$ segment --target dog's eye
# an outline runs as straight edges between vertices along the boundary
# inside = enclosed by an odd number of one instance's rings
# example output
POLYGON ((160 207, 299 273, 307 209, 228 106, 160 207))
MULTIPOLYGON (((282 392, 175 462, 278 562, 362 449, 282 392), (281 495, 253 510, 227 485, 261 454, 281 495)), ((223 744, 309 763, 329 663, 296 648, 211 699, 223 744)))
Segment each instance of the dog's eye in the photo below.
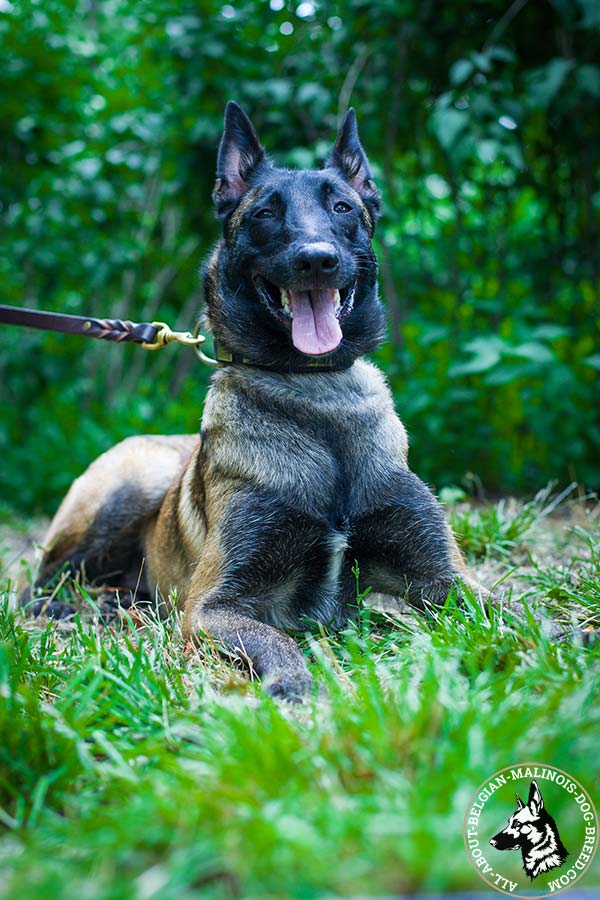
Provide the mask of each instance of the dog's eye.
POLYGON ((346 213, 351 211, 352 207, 344 201, 337 201, 333 207, 333 211, 337 213, 346 213))
POLYGON ((275 214, 271 210, 267 208, 263 208, 256 212, 254 216, 255 218, 263 220, 273 218, 275 214))

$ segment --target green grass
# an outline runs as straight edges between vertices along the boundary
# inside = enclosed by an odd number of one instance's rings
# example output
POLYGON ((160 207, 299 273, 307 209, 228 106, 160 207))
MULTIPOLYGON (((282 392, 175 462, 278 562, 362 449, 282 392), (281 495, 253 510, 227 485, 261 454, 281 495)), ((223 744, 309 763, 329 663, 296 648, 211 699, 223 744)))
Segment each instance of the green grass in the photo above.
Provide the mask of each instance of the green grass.
MULTIPOLYGON (((302 708, 274 702, 209 643, 200 655, 181 644, 176 616, 164 622, 137 617, 101 626, 93 599, 83 591, 79 618, 67 625, 28 619, 5 603, 0 615, 0 898, 36 900, 185 900, 198 897, 331 897, 442 890, 475 891, 482 887, 462 847, 461 823, 470 794, 490 773, 511 763, 533 759, 565 769, 598 797, 599 649, 578 639, 552 644, 544 626, 512 617, 509 599, 487 619, 473 601, 460 611, 451 597, 437 620, 407 615, 394 617, 362 608, 358 623, 338 636, 315 630, 299 637, 316 679, 315 695, 302 708)), ((450 516, 462 529, 470 556, 484 558, 496 581, 511 571, 512 597, 534 604, 543 601, 564 624, 600 625, 600 510, 585 500, 561 505, 545 516, 549 495, 530 506, 516 503, 488 508, 453 505, 450 516)), ((582 884, 600 886, 598 862, 582 884)))
POLYGON ((552 495, 553 484, 551 484, 538 492, 533 499, 525 502, 518 502, 511 498, 501 499, 495 503, 488 502, 475 509, 467 504, 459 504, 453 501, 464 499, 466 495, 460 489, 450 488, 442 492, 442 500, 446 495, 450 500, 450 521, 453 528, 460 537, 462 550, 472 559, 484 559, 496 556, 507 557, 522 545, 523 541, 532 530, 557 509, 565 498, 572 494, 577 485, 571 484, 556 496, 552 495))

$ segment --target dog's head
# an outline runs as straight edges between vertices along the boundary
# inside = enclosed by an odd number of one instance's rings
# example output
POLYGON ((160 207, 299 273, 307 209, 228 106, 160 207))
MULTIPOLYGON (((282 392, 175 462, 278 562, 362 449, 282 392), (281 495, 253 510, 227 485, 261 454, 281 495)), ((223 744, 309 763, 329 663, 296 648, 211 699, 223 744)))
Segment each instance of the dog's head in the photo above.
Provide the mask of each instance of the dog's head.
POLYGON ((524 804, 517 793, 516 795, 517 809, 510 817, 505 828, 490 839, 490 844, 499 850, 516 850, 534 846, 541 842, 546 834, 541 820, 544 807, 542 796, 535 780, 532 780, 530 788, 528 803, 524 804))
POLYGON ((377 263, 370 243, 381 202, 359 139, 354 110, 347 111, 330 156, 322 170, 294 171, 275 167, 267 157, 250 120, 236 103, 231 102, 226 106, 224 131, 218 152, 217 177, 213 196, 218 216, 223 223, 223 234, 206 267, 207 320, 214 335, 225 347, 255 362, 291 370, 307 365, 307 361, 325 358, 341 368, 377 346, 383 337, 383 312, 377 294, 377 263))

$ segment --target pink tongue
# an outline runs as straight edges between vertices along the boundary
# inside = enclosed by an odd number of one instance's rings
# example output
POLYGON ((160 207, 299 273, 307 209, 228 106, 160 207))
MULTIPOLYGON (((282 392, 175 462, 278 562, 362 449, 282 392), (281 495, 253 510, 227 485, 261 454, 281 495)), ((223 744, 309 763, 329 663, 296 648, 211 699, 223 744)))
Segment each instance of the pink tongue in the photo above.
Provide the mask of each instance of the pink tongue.
POLYGON ((293 312, 292 329, 292 340, 295 347, 303 353, 311 355, 318 355, 327 353, 335 349, 341 341, 343 336, 335 311, 334 302, 334 291, 329 289, 315 290, 308 291, 290 291, 289 295, 293 312))

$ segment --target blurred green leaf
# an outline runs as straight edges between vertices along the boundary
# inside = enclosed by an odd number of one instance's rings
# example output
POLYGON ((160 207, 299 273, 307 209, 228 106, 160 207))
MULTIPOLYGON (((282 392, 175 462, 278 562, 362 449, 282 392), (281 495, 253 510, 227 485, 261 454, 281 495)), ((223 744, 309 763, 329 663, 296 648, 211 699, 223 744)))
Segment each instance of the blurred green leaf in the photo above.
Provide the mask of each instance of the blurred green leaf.
POLYGON ((576 82, 580 89, 585 92, 596 98, 600 97, 600 67, 596 65, 588 65, 579 66, 576 70, 576 82))
POLYGON ((511 346, 508 352, 513 355, 523 357, 537 363, 546 364, 554 361, 555 355, 547 345, 537 342, 530 341, 516 346, 511 346))
POLYGON ((560 90, 567 76, 574 66, 573 60, 556 58, 551 60, 545 65, 530 72, 527 77, 527 95, 528 105, 533 108, 539 107, 545 109, 550 105, 560 90))
POLYGON ((462 84, 468 80, 474 71, 475 67, 472 61, 465 59, 459 59, 451 67, 449 73, 450 80, 453 85, 458 85, 462 84))
POLYGON ((505 342, 496 336, 491 336, 478 338, 467 343, 464 348, 466 352, 472 354, 472 359, 466 362, 453 365, 449 371, 450 377, 455 377, 485 372, 492 368, 499 362, 506 347, 505 342))
POLYGON ((436 110, 432 116, 432 124, 434 132, 443 147, 447 150, 451 149, 456 143, 458 138, 468 126, 469 121, 468 116, 465 112, 448 106, 442 106, 436 110))
POLYGON ((593 368, 600 371, 600 353, 596 353, 586 357, 582 361, 584 364, 593 368))

